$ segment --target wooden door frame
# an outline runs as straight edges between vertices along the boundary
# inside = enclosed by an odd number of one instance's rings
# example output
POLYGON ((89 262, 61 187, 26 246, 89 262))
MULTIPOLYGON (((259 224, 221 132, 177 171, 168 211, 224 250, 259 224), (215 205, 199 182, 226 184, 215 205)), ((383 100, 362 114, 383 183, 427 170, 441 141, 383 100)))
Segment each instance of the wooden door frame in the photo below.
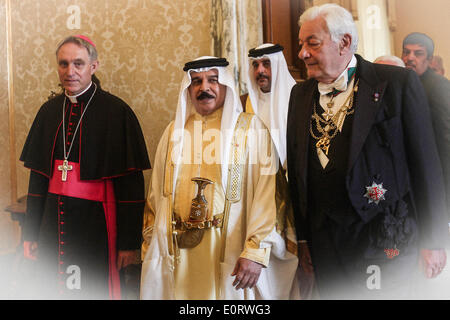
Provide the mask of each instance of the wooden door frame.
POLYGON ((288 1, 290 9, 290 29, 291 33, 290 48, 285 48, 291 52, 294 61, 287 61, 289 70, 293 76, 298 81, 303 80, 307 78, 306 72, 306 68, 303 61, 297 58, 299 50, 298 39, 299 26, 298 25, 298 20, 300 16, 306 9, 306 4, 305 0, 262 0, 263 37, 263 43, 277 43, 277 36, 273 32, 273 24, 274 22, 272 18, 273 9, 272 5, 274 1, 288 1))

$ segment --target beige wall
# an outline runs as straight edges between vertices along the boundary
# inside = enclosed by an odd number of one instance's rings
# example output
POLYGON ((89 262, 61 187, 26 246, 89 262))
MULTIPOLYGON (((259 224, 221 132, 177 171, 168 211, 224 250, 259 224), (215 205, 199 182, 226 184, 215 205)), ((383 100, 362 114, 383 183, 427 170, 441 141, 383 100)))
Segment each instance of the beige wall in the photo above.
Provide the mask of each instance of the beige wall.
POLYGON ((435 43, 435 54, 439 55, 443 58, 446 71, 446 76, 449 77, 450 73, 450 43, 449 39, 450 23, 450 0, 396 0, 396 7, 397 29, 394 33, 395 55, 401 56, 402 48, 402 42, 405 36, 412 32, 420 32, 425 33, 431 37, 435 43))
MULTIPOLYGON (((54 51, 58 42, 64 37, 71 34, 85 34, 93 39, 99 52, 100 68, 97 74, 101 81, 103 88, 125 100, 135 111, 143 129, 151 161, 153 160, 156 147, 163 130, 174 115, 177 99, 179 84, 183 75, 182 67, 185 62, 198 56, 211 54, 210 19, 210 0, 112 0, 95 1, 89 0, 10 0, 13 44, 13 57, 16 160, 20 155, 26 136, 38 109, 52 91, 59 91, 54 51), (80 29, 68 29, 76 25, 73 14, 67 10, 72 4, 80 8, 80 29)), ((10 202, 9 157, 8 109, 7 96, 8 80, 6 58, 5 0, 0 0, 0 118, 3 122, 0 126, 0 217, 0 253, 14 246, 17 240, 17 227, 3 210, 10 202)), ((18 197, 26 194, 28 185, 28 170, 17 160, 18 197)), ((148 182, 150 171, 145 175, 148 182)))
POLYGON ((0 34, 2 43, 0 46, 0 253, 8 252, 18 242, 18 223, 12 221, 8 213, 2 211, 10 204, 10 176, 9 141, 9 131, 8 118, 9 114, 8 91, 8 83, 6 37, 6 1, 0 2, 0 34))

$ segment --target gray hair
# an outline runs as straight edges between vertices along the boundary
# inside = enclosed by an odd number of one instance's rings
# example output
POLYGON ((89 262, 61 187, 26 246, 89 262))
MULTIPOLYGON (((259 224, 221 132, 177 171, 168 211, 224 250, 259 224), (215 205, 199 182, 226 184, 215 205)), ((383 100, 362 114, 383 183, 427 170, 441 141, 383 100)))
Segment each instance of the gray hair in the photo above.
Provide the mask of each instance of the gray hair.
POLYGON ((59 51, 62 46, 68 43, 72 43, 78 45, 79 47, 83 47, 87 50, 89 57, 91 61, 96 61, 98 58, 98 54, 96 48, 91 44, 87 41, 81 38, 74 36, 68 36, 59 43, 56 50, 56 55, 57 57, 59 51))
POLYGON ((389 62, 393 65, 395 65, 401 67, 405 67, 405 62, 404 64, 403 60, 396 56, 388 55, 384 55, 386 56, 381 56, 375 59, 374 62, 374 63, 385 62, 389 62))
POLYGON ((321 17, 324 19, 327 25, 332 41, 339 43, 344 34, 350 34, 352 38, 350 49, 352 53, 356 52, 358 44, 358 35, 356 26, 351 13, 341 6, 334 4, 325 4, 320 6, 314 6, 306 10, 300 17, 298 23, 300 27, 304 23, 315 19, 321 17))

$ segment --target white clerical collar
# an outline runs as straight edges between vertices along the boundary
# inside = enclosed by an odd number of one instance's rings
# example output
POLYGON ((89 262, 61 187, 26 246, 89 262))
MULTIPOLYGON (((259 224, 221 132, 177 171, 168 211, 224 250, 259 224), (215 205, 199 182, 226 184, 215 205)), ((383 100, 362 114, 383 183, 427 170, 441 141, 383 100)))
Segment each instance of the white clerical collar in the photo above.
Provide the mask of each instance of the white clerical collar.
POLYGON ((66 90, 65 89, 65 94, 68 99, 69 99, 71 103, 77 103, 78 101, 77 102, 77 97, 81 96, 83 94, 91 87, 92 83, 92 80, 89 85, 86 89, 81 92, 77 94, 72 96, 68 95, 66 90))

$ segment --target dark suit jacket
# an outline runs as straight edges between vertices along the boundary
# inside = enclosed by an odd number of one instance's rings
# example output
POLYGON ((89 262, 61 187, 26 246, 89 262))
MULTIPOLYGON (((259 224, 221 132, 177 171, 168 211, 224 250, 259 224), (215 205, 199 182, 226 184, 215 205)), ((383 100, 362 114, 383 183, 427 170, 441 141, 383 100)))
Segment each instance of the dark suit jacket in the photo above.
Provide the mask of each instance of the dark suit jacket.
MULTIPOLYGON (((352 207, 366 224, 376 221, 383 221, 388 229, 389 219, 394 219, 394 227, 384 232, 405 233, 399 237, 417 235, 422 247, 431 249, 445 247, 448 237, 448 229, 445 214, 445 197, 441 166, 435 142, 427 99, 418 77, 413 71, 393 66, 373 64, 356 55, 358 62, 356 76, 359 80, 359 89, 355 97, 355 110, 351 136, 348 166, 345 184, 352 207), (382 184, 387 191, 384 198, 379 204, 371 203, 364 196, 367 187, 374 182, 382 184), (406 219, 414 224, 414 228, 405 224, 406 219)), ((296 220, 297 238, 309 240, 307 202, 308 187, 307 182, 309 129, 314 98, 317 93, 317 80, 311 79, 294 86, 291 92, 288 117, 287 138, 287 158, 289 182, 296 220)), ((383 231, 378 237, 384 237, 383 231)))
POLYGON ((447 211, 450 216, 450 81, 444 77, 436 73, 432 69, 428 69, 425 73, 420 76, 421 81, 428 99, 432 121, 436 139, 436 142, 443 169, 447 200, 447 211))

